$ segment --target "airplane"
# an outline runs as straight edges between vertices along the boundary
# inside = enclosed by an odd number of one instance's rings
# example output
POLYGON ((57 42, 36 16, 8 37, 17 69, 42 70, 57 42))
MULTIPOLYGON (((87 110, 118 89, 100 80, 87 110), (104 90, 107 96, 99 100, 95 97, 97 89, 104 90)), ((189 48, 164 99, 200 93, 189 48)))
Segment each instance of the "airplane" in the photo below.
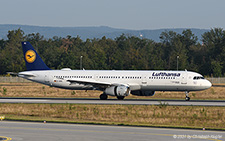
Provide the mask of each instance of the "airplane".
POLYGON ((110 96, 116 96, 118 100, 123 100, 127 96, 131 94, 139 96, 153 96, 155 93, 155 91, 184 91, 186 96, 184 100, 188 101, 191 99, 188 95, 190 91, 199 91, 204 90, 209 88, 213 85, 200 74, 195 72, 184 70, 186 71, 177 71, 155 70, 145 70, 147 71, 134 70, 72 70, 69 68, 64 68, 60 70, 52 70, 46 65, 30 43, 28 42, 22 42, 23 52, 26 65, 27 71, 19 72, 18 76, 35 82, 47 85, 53 87, 75 90, 99 90, 103 92, 100 96, 100 100, 106 100, 110 96))

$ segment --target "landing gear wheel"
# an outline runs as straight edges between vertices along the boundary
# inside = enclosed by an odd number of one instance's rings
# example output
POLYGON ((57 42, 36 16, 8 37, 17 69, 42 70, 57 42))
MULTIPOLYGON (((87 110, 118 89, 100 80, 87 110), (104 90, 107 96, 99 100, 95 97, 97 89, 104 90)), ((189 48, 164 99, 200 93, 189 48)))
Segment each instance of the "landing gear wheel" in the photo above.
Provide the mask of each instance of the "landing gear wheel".
POLYGON ((100 100, 107 100, 108 96, 109 95, 103 94, 102 94, 98 97, 100 97, 100 100))
POLYGON ((190 100, 190 97, 186 97, 185 100, 188 101, 190 100))
POLYGON ((186 96, 185 100, 187 101, 191 100, 190 99, 189 95, 188 97, 189 91, 185 91, 186 96))
POLYGON ((117 96, 118 101, 119 100, 122 100, 126 97, 124 96, 117 96))

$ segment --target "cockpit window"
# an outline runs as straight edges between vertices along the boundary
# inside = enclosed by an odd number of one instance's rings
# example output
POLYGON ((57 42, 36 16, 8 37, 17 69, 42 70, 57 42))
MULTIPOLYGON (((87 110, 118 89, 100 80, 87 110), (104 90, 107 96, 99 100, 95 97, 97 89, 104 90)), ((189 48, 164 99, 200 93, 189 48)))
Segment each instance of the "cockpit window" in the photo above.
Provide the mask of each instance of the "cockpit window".
POLYGON ((205 79, 204 77, 200 76, 196 76, 192 79, 194 80, 205 79))

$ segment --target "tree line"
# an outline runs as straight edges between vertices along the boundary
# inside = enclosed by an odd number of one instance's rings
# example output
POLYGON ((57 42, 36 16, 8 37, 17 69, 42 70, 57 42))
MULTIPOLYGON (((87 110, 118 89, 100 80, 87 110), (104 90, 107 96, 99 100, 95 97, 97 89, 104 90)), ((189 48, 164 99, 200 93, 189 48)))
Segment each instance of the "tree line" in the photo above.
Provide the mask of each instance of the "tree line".
POLYGON ((200 43, 198 38, 189 29, 185 30, 180 34, 172 31, 166 31, 161 33, 160 37, 160 42, 156 42, 152 40, 123 34, 114 39, 107 38, 104 36, 100 39, 88 39, 85 41, 81 40, 79 36, 73 37, 69 35, 66 37, 59 37, 55 36, 52 38, 47 39, 38 33, 26 34, 20 29, 8 31, 7 40, 0 40, 0 74, 4 74, 7 72, 18 72, 26 70, 25 63, 23 55, 21 41, 29 41, 33 46, 46 64, 48 66, 52 69, 61 69, 63 68, 80 69, 80 60, 82 55, 82 66, 84 69, 107 70, 177 70, 177 63, 179 70, 187 70, 199 72, 206 76, 220 77, 225 75, 225 31, 221 28, 214 28, 209 31, 204 33, 200 43))

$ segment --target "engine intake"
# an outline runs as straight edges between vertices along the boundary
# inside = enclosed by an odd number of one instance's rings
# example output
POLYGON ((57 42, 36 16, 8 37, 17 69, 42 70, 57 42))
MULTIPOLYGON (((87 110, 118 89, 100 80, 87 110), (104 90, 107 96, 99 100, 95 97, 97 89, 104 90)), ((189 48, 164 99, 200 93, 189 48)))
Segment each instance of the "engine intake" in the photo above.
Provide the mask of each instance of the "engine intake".
POLYGON ((118 85, 120 86, 113 86, 106 88, 104 92, 106 95, 117 96, 128 96, 130 93, 130 88, 128 86, 122 85, 118 85))

